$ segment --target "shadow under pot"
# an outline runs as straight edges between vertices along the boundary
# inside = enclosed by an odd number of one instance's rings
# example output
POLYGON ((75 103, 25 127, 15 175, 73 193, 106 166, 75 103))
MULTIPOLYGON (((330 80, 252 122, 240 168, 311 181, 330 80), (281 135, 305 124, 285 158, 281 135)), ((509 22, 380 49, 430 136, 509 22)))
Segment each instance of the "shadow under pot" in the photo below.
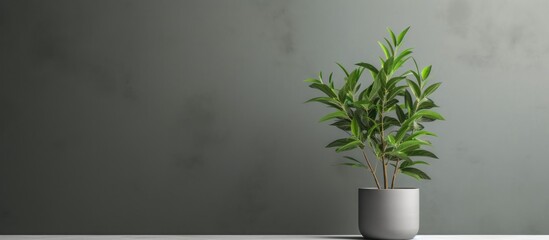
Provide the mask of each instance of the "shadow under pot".
POLYGON ((371 188, 359 188, 359 229, 364 238, 371 239, 412 239, 417 235, 419 228, 419 188, 413 188, 383 189, 371 188))

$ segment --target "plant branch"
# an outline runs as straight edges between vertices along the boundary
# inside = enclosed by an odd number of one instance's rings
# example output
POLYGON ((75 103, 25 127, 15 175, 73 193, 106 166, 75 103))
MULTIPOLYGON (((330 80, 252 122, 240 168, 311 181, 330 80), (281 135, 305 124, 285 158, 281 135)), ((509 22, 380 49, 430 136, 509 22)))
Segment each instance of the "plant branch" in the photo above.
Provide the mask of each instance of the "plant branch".
POLYGON ((385 89, 384 92, 380 114, 380 122, 381 130, 380 134, 381 150, 381 158, 383 166, 384 186, 385 189, 389 188, 388 187, 387 165, 386 162, 385 158, 385 154, 386 146, 384 136, 384 123, 383 121, 386 96, 385 89))
POLYGON ((398 172, 398 167, 400 159, 397 159, 395 166, 394 172, 393 173, 391 185, 391 189, 394 189, 394 185, 396 181, 396 176, 398 172))
POLYGON ((388 181, 387 170, 387 166, 385 158, 383 154, 383 152, 381 158, 382 158, 383 170, 384 184, 384 188, 387 189, 388 187, 388 181))
MULTIPOLYGON (((397 161, 395 165, 395 167, 392 178, 391 188, 394 189, 394 185, 396 181, 396 176, 399 172, 398 171, 398 166, 400 159, 397 159, 397 161)), ((414 109, 414 112, 417 111, 417 110, 419 106, 419 102, 416 98, 414 109)), ((412 128, 411 132, 414 133, 414 129, 412 128)))
POLYGON ((372 167, 370 161, 368 159, 366 154, 362 148, 362 152, 365 160, 368 166, 368 167, 374 178, 377 188, 380 189, 379 181, 378 181, 375 171, 372 167))

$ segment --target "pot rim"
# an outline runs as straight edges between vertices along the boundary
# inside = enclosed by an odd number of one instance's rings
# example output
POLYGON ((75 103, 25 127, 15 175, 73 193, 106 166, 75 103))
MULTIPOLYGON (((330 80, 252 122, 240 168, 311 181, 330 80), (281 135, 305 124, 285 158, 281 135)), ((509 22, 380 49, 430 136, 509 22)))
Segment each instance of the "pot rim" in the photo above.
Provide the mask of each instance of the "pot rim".
POLYGON ((367 190, 380 191, 403 190, 419 190, 419 188, 411 187, 400 187, 392 189, 380 189, 373 187, 362 187, 358 189, 361 190, 367 190))

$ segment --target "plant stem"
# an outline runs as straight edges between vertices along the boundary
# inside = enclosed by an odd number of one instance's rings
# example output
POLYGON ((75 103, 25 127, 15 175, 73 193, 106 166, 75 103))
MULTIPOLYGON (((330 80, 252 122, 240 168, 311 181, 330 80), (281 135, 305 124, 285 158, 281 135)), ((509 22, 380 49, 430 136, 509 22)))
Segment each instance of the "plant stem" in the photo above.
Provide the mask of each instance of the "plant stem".
POLYGON ((383 157, 382 158, 383 164, 383 168, 384 184, 384 188, 387 189, 388 187, 388 183, 387 168, 387 164, 386 166, 385 161, 383 157))
POLYGON ((391 189, 394 189, 394 185, 396 181, 396 176, 398 172, 397 173, 398 169, 398 166, 400 159, 397 159, 395 166, 394 172, 393 173, 391 185, 391 189))
POLYGON ((384 126, 383 119, 385 103, 385 97, 386 93, 385 93, 382 100, 382 104, 380 114, 380 119, 381 127, 380 138, 381 146, 382 144, 381 158, 383 166, 384 186, 385 189, 389 188, 388 187, 387 165, 386 162, 384 154, 385 154, 386 146, 384 136, 384 126))
POLYGON ((388 183, 387 174, 387 163, 385 163, 385 131, 383 128, 383 109, 385 106, 385 99, 383 99, 382 105, 381 109, 382 108, 380 115, 381 121, 381 131, 380 135, 381 145, 381 162, 383 165, 383 185, 386 190, 387 188, 388 183))
POLYGON ((380 189, 379 181, 378 180, 374 169, 372 169, 372 167, 363 149, 362 151, 363 155, 370 171, 372 174, 374 178, 377 188, 380 189))
MULTIPOLYGON (((398 166, 400 159, 397 159, 397 161, 395 165, 395 167, 392 178, 391 188, 394 189, 394 187, 396 180, 396 176, 398 173, 398 166)), ((414 112, 417 111, 417 110, 419 106, 419 101, 416 99, 415 103, 414 112)), ((414 133, 414 129, 412 129, 412 134, 414 133)))

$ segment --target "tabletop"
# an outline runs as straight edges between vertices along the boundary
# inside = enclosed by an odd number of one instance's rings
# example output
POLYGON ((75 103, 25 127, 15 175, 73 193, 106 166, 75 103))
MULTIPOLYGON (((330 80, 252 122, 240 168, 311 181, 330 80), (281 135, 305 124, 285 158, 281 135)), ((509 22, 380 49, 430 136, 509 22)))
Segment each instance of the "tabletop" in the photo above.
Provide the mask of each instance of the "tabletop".
MULTIPOLYGON (((364 239, 358 235, 0 235, 0 240, 108 240, 193 240, 238 240, 236 239, 251 240, 255 239, 264 240, 326 240, 349 239, 364 239)), ((540 239, 549 240, 549 235, 418 235, 413 240, 542 240, 540 239)))

